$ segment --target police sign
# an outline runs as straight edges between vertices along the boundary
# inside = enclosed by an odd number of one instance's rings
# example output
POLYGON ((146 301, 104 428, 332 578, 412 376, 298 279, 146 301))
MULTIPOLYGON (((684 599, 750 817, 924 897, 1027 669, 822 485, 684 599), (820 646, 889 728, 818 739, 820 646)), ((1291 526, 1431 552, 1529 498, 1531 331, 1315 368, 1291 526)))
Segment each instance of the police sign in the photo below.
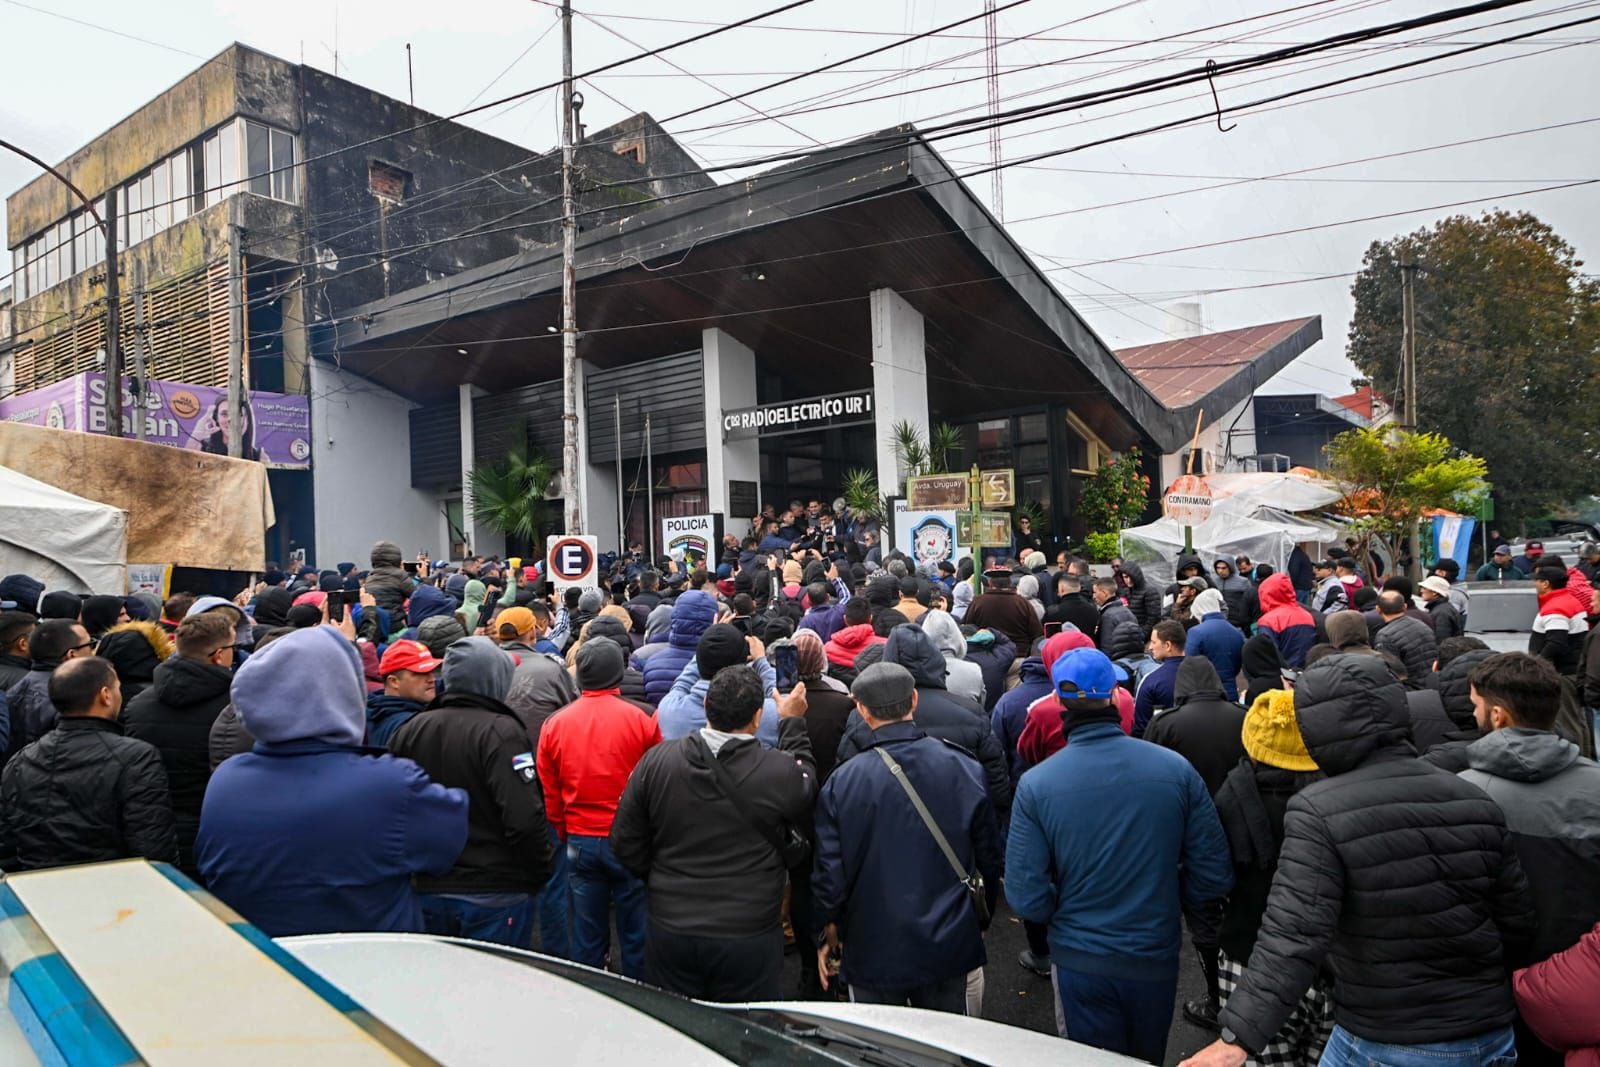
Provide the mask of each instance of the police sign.
POLYGON ((549 578, 558 592, 570 587, 598 588, 599 582, 597 571, 597 541, 595 537, 578 535, 551 535, 547 542, 547 569, 549 578))

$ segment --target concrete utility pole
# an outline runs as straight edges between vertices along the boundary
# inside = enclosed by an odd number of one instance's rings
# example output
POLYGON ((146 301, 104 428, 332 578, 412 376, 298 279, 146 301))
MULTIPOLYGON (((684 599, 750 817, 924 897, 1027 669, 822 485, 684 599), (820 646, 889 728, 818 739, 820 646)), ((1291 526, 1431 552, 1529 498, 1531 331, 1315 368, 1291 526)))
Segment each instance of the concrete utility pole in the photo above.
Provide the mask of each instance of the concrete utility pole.
POLYGON ((1414 289, 1416 264, 1410 261, 1409 251, 1400 265, 1402 285, 1402 398, 1403 412, 1401 423, 1403 429, 1415 431, 1418 425, 1417 379, 1415 353, 1415 296, 1414 289))
POLYGON ((0 138, 0 146, 28 160, 58 180, 83 203, 104 234, 107 274, 106 290, 107 308, 105 323, 105 335, 107 391, 107 435, 122 437, 120 323, 116 199, 114 190, 106 198, 106 214, 102 216, 91 199, 63 174, 40 158, 10 142, 0 138))
POLYGON ((242 229, 238 224, 239 197, 229 197, 228 255, 229 259, 228 288, 229 329, 229 355, 227 381, 227 405, 228 419, 227 438, 228 456, 239 459, 242 455, 243 412, 242 406, 245 320, 245 289, 243 277, 242 229))
POLYGON ((133 419, 135 440, 144 441, 146 437, 146 381, 148 344, 146 298, 143 263, 135 259, 133 267, 134 301, 135 317, 132 356, 134 368, 134 382, 133 393, 135 408, 133 419))
POLYGON ((572 13, 570 0, 563 0, 561 9, 563 41, 562 171, 563 237, 562 326, 563 426, 563 484, 565 508, 565 534, 583 534, 582 472, 578 470, 579 423, 577 385, 576 269, 575 250, 577 229, 574 200, 574 105, 572 43, 572 13))

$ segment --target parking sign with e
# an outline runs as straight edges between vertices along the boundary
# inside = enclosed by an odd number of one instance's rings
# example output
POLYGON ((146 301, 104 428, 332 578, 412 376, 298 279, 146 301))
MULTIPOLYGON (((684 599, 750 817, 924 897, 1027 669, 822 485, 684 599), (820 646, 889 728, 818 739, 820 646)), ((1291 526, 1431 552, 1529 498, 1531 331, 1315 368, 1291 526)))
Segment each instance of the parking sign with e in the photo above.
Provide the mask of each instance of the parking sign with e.
POLYGON ((570 587, 595 588, 599 585, 597 571, 597 541, 593 536, 571 535, 551 535, 547 543, 547 568, 549 577, 558 591, 570 587))

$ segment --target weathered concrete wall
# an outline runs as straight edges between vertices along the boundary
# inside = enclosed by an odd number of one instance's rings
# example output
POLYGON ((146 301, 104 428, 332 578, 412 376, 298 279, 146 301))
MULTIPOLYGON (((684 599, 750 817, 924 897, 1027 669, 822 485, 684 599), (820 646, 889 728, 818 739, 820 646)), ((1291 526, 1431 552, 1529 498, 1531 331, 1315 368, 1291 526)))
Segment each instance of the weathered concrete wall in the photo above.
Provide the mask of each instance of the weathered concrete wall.
MULTIPOLYGON (((70 156, 57 167, 88 196, 96 197, 142 172, 234 114, 243 114, 291 131, 299 128, 297 93, 291 64, 236 43, 70 156)), ((7 245, 12 248, 81 207, 79 200, 53 177, 44 173, 7 199, 7 245)))

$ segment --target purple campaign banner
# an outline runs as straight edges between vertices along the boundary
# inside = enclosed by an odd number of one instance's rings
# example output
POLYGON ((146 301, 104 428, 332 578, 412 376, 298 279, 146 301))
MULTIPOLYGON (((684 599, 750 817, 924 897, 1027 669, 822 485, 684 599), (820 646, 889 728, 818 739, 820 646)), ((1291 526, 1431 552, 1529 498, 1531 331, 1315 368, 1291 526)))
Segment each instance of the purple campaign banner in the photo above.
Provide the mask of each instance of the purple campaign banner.
MULTIPOLYGON (((151 380, 144 398, 143 413, 147 442, 227 455, 226 390, 182 383, 151 380)), ((306 397, 249 390, 244 406, 245 426, 242 456, 274 468, 305 469, 310 467, 309 403, 306 397)), ((105 375, 94 371, 0 402, 0 421, 104 433, 107 425, 105 375)), ((125 436, 132 437, 138 409, 126 384, 123 395, 125 436)))

